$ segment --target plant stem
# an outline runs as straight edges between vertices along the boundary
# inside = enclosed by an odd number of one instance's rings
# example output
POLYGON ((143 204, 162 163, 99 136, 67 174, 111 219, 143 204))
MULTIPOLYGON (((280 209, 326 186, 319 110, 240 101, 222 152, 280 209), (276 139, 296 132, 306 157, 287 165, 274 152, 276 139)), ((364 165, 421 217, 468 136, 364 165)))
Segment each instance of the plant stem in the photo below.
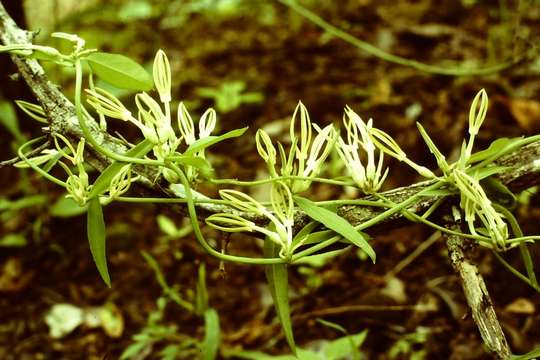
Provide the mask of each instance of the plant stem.
POLYGON ((254 186, 261 185, 278 181, 289 180, 306 180, 334 185, 341 186, 354 186, 353 182, 348 182, 336 180, 321 178, 317 178, 298 176, 281 176, 277 177, 259 180, 253 181, 245 181, 233 179, 210 179, 209 182, 215 184, 228 184, 242 186, 254 186))
POLYGON ((411 67, 417 70, 432 74, 451 76, 463 76, 486 75, 499 72, 515 64, 517 61, 513 60, 487 67, 467 68, 462 64, 461 67, 447 68, 423 63, 391 54, 355 37, 348 33, 332 25, 314 13, 300 5, 295 0, 277 0, 277 1, 293 10, 301 16, 332 35, 364 51, 385 61, 405 66, 411 67))
POLYGON ((199 225, 194 201, 189 182, 185 174, 179 167, 171 163, 166 164, 166 166, 176 173, 184 187, 188 211, 195 236, 202 248, 208 252, 211 255, 221 260, 254 265, 263 265, 280 264, 285 262, 282 258, 254 258, 228 255, 214 249, 206 240, 203 235, 199 225))

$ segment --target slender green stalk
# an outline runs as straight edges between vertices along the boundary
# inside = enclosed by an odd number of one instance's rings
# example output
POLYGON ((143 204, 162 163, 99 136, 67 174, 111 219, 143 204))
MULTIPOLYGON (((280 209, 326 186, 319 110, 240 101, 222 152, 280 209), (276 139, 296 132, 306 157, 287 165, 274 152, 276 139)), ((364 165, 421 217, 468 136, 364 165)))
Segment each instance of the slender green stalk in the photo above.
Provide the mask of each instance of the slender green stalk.
POLYGON ((513 274, 518 278, 530 286, 538 292, 540 292, 540 286, 537 284, 532 283, 530 279, 526 276, 524 275, 507 262, 502 256, 495 251, 493 251, 494 256, 513 274))
POLYGON ((445 198, 446 197, 442 197, 438 199, 428 208, 428 210, 423 213, 421 217, 422 219, 426 219, 441 205, 445 198))
MULTIPOLYGON (((401 209, 402 213, 410 218, 414 221, 420 222, 435 229, 450 235, 455 235, 460 237, 472 239, 476 240, 481 243, 485 243, 487 245, 491 244, 491 238, 479 235, 468 234, 457 231, 452 230, 431 221, 424 217, 424 215, 420 216, 417 214, 406 209, 401 209)), ((385 205, 391 208, 397 204, 393 202, 387 198, 379 194, 376 195, 388 203, 385 205)))
POLYGON ((28 141, 20 146, 18 150, 18 155, 24 162, 34 170, 44 177, 48 180, 56 184, 65 188, 67 183, 51 175, 42 169, 38 166, 32 163, 26 156, 23 151, 26 147, 30 146, 39 141, 43 140, 46 137, 44 136, 28 141))
POLYGON ((256 186, 279 181, 288 180, 306 180, 334 185, 341 186, 354 186, 353 182, 348 182, 336 180, 322 178, 318 178, 298 176, 279 176, 275 177, 266 179, 251 181, 244 181, 233 179, 210 179, 209 182, 215 184, 225 184, 243 186, 256 186))
POLYGON ((189 182, 183 171, 177 166, 174 164, 170 163, 165 165, 177 174, 185 190, 188 211, 195 236, 202 248, 208 252, 211 255, 221 260, 247 264, 260 265, 280 264, 285 262, 282 258, 253 258, 229 255, 216 250, 207 242, 203 235, 199 225, 194 201, 189 182))
MULTIPOLYGON (((520 253, 530 281, 535 285, 538 286, 538 282, 535 273, 534 268, 534 264, 526 243, 520 243, 519 246, 520 253)), ((507 220, 509 222, 515 237, 522 237, 524 236, 520 226, 515 217, 509 210, 502 206, 498 204, 494 204, 495 209, 503 214, 503 215, 507 220)))
MULTIPOLYGON (((188 201, 184 198, 170 198, 148 197, 136 197, 120 196, 115 198, 115 201, 130 203, 169 203, 173 204, 177 203, 184 204, 188 201)), ((230 203, 229 201, 216 199, 193 199, 194 204, 204 204, 229 205, 230 203)))
POLYGON ((491 66, 471 68, 460 67, 448 68, 427 64, 414 60, 408 59, 388 53, 366 42, 361 40, 338 28, 332 25, 314 13, 300 5, 295 0, 276 0, 286 6, 330 34, 364 51, 385 61, 405 66, 411 67, 417 70, 432 74, 451 76, 465 76, 486 75, 499 72, 511 66, 518 61, 512 60, 491 66))
POLYGON ((437 182, 422 190, 413 196, 410 197, 406 200, 398 204, 396 204, 387 210, 381 213, 369 220, 356 226, 355 229, 360 231, 370 227, 389 217, 394 214, 399 212, 418 201, 422 197, 424 193, 440 188, 444 184, 441 182, 437 182))
POLYGON ((334 244, 343 238, 342 237, 341 235, 336 235, 332 237, 313 246, 296 254, 291 257, 291 262, 294 263, 294 262, 299 260, 304 257, 311 255, 325 248, 334 244))
POLYGON ((344 199, 342 200, 334 200, 318 201, 314 202, 318 205, 324 206, 329 205, 355 205, 359 206, 382 207, 389 207, 385 204, 379 201, 359 199, 344 199))

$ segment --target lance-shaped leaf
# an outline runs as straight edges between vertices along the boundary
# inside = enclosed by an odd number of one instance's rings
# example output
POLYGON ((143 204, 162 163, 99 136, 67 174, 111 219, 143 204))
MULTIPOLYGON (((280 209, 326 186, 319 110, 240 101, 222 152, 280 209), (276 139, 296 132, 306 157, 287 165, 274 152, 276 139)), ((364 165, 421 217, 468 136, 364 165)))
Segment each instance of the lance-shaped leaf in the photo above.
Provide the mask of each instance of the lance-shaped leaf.
POLYGON ((221 135, 217 136, 210 136, 200 139, 196 140, 195 142, 190 145, 184 154, 187 155, 192 155, 205 149, 215 144, 230 138, 238 137, 244 134, 248 127, 233 130, 221 135))
POLYGON ((514 138, 499 138, 492 142, 488 148, 472 154, 467 163, 474 163, 482 161, 495 156, 501 155, 509 151, 517 143, 523 139, 523 137, 518 137, 514 138))
POLYGON ((208 178, 212 176, 214 170, 209 162, 205 158, 198 156, 176 155, 169 158, 169 160, 173 161, 178 164, 185 166, 190 166, 198 169, 204 177, 208 178))
POLYGON ((217 356, 218 351, 220 342, 220 330, 219 317, 217 312, 213 308, 209 308, 204 312, 205 334, 202 346, 203 360, 214 360, 217 356))
POLYGON ((445 174, 449 172, 450 169, 444 155, 440 151, 436 146, 423 126, 418 122, 416 124, 419 131, 424 141, 428 147, 431 153, 435 156, 437 163, 439 167, 445 174))
POLYGON ((108 272, 106 256, 106 228, 101 205, 98 198, 94 197, 88 202, 87 221, 87 232, 91 253, 99 273, 106 284, 110 287, 111 283, 110 277, 108 272))
MULTIPOLYGON (((265 270, 266 276, 269 286, 278 318, 281 324, 287 341, 293 353, 296 353, 296 348, 293 335, 288 296, 288 281, 287 264, 276 264, 274 265, 266 265, 265 270)), ((264 255, 268 258, 278 257, 280 249, 274 242, 267 238, 266 237, 264 244, 264 255)))
POLYGON ((344 237, 364 251, 372 260, 375 264, 376 255, 373 249, 366 240, 363 235, 359 232, 349 223, 346 220, 335 213, 319 206, 310 200, 299 196, 294 196, 295 201, 309 217, 321 223, 330 229, 336 232, 344 237))
POLYGON ((149 91, 153 86, 153 79, 143 67, 131 59, 123 55, 99 52, 96 52, 91 54, 86 58, 93 72, 105 81, 118 88, 146 91, 149 91))

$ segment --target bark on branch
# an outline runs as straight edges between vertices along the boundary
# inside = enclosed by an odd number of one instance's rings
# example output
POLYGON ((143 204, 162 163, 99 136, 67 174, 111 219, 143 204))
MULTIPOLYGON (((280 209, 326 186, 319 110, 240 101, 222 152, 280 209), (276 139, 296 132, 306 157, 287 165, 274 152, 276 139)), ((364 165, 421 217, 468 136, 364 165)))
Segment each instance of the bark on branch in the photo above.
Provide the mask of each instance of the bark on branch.
MULTIPOLYGON (((48 117, 50 126, 47 131, 53 133, 60 133, 68 137, 76 143, 82 136, 82 131, 79 126, 74 106, 64 94, 52 83, 48 79, 42 67, 36 60, 12 56, 13 61, 37 100, 43 107, 48 117)), ((535 142, 499 159, 498 163, 509 167, 508 171, 499 175, 500 180, 514 191, 518 191, 533 185, 540 183, 540 142, 535 142)), ((32 44, 33 34, 18 27, 0 2, 0 38, 5 45, 18 44, 32 44)), ((141 181, 149 193, 165 197, 175 197, 166 186, 166 182, 161 179, 156 180, 156 169, 148 167, 136 167, 136 171, 141 177, 141 181)), ((380 213, 382 209, 362 206, 342 206, 339 210, 340 215, 354 225, 367 221, 380 213)), ((128 150, 122 141, 101 130, 95 121, 89 120, 88 124, 95 139, 103 146, 116 153, 123 154, 128 150)), ((383 195, 392 201, 398 203, 414 195, 431 183, 427 181, 387 191, 383 195)), ((111 161, 87 145, 88 150, 84 158, 98 170, 102 171, 111 161)), ((226 206, 210 204, 200 204, 201 217, 206 217, 208 213, 221 212, 235 212, 226 206)), ((428 208, 437 198, 425 198, 408 208, 412 212, 420 212, 428 208)), ((307 221, 307 216, 299 210, 295 221, 300 226, 307 221)), ((267 219, 250 214, 241 214, 247 218, 263 224, 267 219)), ((394 223, 403 216, 396 214, 387 221, 394 223)), ((388 223, 382 224, 387 229, 388 223)))
MULTIPOLYGON (((510 359, 511 352, 501 326, 497 318, 495 310, 484 280, 477 267, 472 261, 468 255, 474 246, 470 239, 462 238, 458 236, 451 235, 446 237, 450 260, 455 271, 459 276, 466 300, 471 310, 472 316, 487 349, 498 359, 510 359)), ((451 223, 447 226, 453 230, 460 231, 459 226, 451 223)))
MULTIPOLYGON (((463 239, 449 237, 447 242, 453 266, 461 278, 465 294, 473 313, 473 317, 488 348, 500 358, 509 358, 510 354, 506 341, 498 323, 483 280, 476 267, 467 257, 463 249, 463 239)), ((76 143, 82 136, 73 104, 48 79, 39 63, 35 60, 12 56, 13 61, 29 87, 47 114, 49 121, 49 127, 46 132, 63 134, 76 143)), ((535 142, 500 158, 497 163, 508 167, 507 171, 498 175, 500 181, 515 192, 540 183, 540 142, 535 142)), ((0 2, 0 39, 5 45, 18 44, 31 44, 33 37, 32 33, 19 28, 0 2)), ((354 225, 364 222, 376 216, 382 211, 378 208, 359 206, 342 206, 339 210, 340 215, 354 225)), ((161 180, 155 181, 156 169, 145 167, 137 167, 136 171, 141 177, 148 192, 165 197, 174 196, 161 180)), ((114 152, 124 154, 128 149, 120 140, 101 130, 96 122, 90 120, 88 124, 95 139, 103 146, 114 152)), ((432 183, 427 181, 385 192, 383 196, 398 204, 414 195, 432 183)), ((100 172, 110 163, 109 159, 87 146, 86 160, 100 172)), ((199 206, 202 218, 212 212, 235 211, 225 206, 204 204, 199 206)), ((438 199, 434 197, 422 199, 407 209, 416 213, 428 208, 438 199)), ((299 226, 307 221, 307 216, 299 211, 295 220, 299 226)), ((400 213, 387 220, 383 226, 388 230, 388 223, 393 224, 399 223, 400 213)), ((266 221, 251 214, 241 214, 245 217, 257 222, 266 221)))

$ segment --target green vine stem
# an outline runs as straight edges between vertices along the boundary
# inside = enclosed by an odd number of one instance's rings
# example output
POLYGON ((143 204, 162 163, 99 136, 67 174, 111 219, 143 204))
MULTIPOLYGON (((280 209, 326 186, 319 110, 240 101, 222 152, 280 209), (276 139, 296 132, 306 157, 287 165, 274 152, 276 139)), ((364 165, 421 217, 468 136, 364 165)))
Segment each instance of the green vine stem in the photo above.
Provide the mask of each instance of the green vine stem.
POLYGON ((464 76, 487 75, 499 72, 515 64, 521 60, 520 58, 491 66, 472 68, 447 68, 428 64, 394 55, 384 51, 366 42, 359 39, 329 23, 317 15, 306 8, 300 5, 294 0, 276 0, 280 3, 286 6, 328 33, 364 51, 385 61, 413 68, 420 71, 432 74, 451 76, 464 76))
POLYGON ((31 162, 24 153, 24 149, 44 139, 45 135, 28 141, 21 145, 17 151, 19 157, 29 166, 35 171, 44 177, 48 180, 56 184, 65 188, 67 183, 51 175, 50 174, 31 162))
POLYGON ((259 265, 263 265, 280 264, 286 262, 280 258, 254 258, 229 255, 216 250, 207 242, 202 233, 198 220, 195 204, 193 200, 193 196, 189 182, 185 174, 179 167, 171 163, 165 165, 177 174, 185 190, 185 198, 191 223, 197 240, 203 249, 213 256, 221 260, 246 264, 259 265))

